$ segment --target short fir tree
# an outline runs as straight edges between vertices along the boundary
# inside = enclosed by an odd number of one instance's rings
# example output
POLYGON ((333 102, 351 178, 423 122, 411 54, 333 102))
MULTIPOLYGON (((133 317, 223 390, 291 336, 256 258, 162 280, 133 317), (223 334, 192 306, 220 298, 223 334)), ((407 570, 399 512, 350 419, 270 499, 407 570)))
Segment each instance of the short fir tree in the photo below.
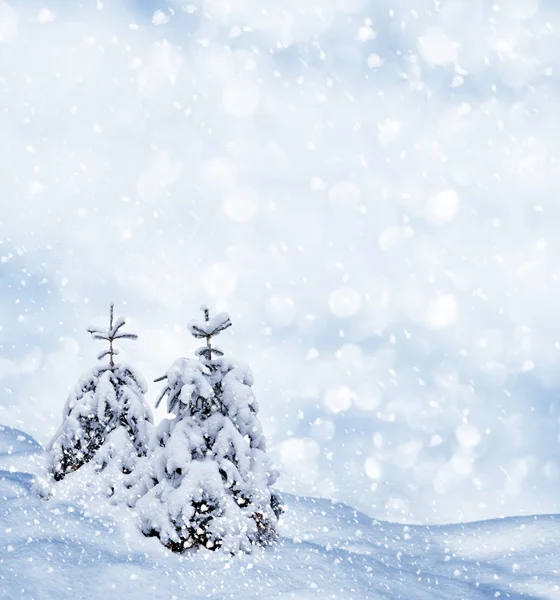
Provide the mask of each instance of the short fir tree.
POLYGON ((115 363, 115 357, 119 351, 113 345, 116 339, 137 339, 137 335, 123 332, 124 317, 113 319, 114 308, 111 304, 109 327, 101 329, 94 328, 88 329, 94 339, 109 341, 109 347, 98 355, 99 360, 109 357, 109 362, 92 368, 83 375, 69 396, 63 411, 63 422, 47 448, 48 468, 55 480, 59 481, 89 462, 96 472, 105 472, 109 483, 107 493, 112 495, 119 480, 131 473, 139 458, 146 454, 153 427, 153 417, 144 397, 147 387, 143 378, 130 366, 115 363))
POLYGON ((172 550, 180 552, 192 547, 204 547, 234 553, 241 551, 250 552, 254 545, 265 545, 275 539, 277 520, 281 510, 279 497, 271 488, 277 477, 266 453, 265 439, 257 416, 258 405, 251 389, 253 378, 248 367, 225 359, 221 350, 211 345, 212 338, 229 327, 231 322, 226 312, 210 319, 208 308, 202 307, 205 320, 188 323, 194 337, 206 340, 206 345, 197 351, 198 359, 179 358, 160 380, 167 380, 158 403, 166 396, 168 409, 176 418, 164 420, 157 429, 144 469, 139 471, 141 479, 136 489, 139 499, 135 503, 144 535, 159 537, 162 543, 172 550))

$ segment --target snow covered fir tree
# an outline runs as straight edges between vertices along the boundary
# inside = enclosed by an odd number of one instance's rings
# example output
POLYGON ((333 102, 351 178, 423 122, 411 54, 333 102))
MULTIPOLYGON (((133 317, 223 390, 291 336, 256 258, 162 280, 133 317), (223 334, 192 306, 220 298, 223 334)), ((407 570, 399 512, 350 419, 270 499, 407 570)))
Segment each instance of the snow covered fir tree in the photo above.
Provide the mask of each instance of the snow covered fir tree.
POLYGON ((250 552, 254 545, 266 545, 276 538, 277 521, 282 509, 279 497, 271 488, 278 477, 266 453, 266 443, 258 416, 258 405, 252 391, 253 377, 247 366, 225 359, 221 350, 212 345, 212 339, 232 325, 227 313, 210 318, 208 309, 203 306, 204 320, 190 322, 188 326, 193 337, 206 340, 206 344, 197 350, 198 359, 179 358, 161 379, 167 382, 157 403, 167 396, 167 408, 176 418, 163 420, 157 429, 144 467, 137 470, 140 480, 136 487, 137 500, 136 507, 142 532, 148 536, 156 536, 170 549, 180 552, 190 548, 203 547, 233 553, 240 551, 250 552))
POLYGON ((69 396, 63 411, 63 421, 47 448, 48 468, 55 480, 59 481, 86 465, 96 473, 104 472, 108 496, 114 494, 119 483, 123 483, 123 477, 131 473, 139 458, 146 454, 153 425, 153 417, 144 397, 147 387, 143 378, 130 366, 114 362, 119 350, 113 346, 115 341, 121 339, 138 339, 135 334, 123 332, 125 320, 122 316, 114 320, 114 305, 110 306, 109 328, 93 328, 87 329, 94 339, 107 341, 109 346, 98 355, 98 360, 108 359, 107 363, 96 366, 84 373, 69 396))

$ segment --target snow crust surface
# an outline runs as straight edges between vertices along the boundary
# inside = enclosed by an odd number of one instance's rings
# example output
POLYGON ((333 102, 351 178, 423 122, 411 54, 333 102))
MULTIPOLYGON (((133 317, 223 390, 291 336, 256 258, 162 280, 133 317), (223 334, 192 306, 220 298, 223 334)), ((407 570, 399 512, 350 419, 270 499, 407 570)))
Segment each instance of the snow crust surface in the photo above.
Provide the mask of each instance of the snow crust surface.
POLYGON ((165 550, 157 540, 145 538, 137 531, 132 513, 124 509, 41 500, 32 493, 32 473, 6 468, 12 456, 26 454, 30 464, 40 460, 41 447, 24 433, 0 426, 0 466, 0 505, 0 598, 52 599, 78 598, 163 599, 176 598, 203 599, 347 599, 466 600, 488 598, 531 598, 552 599, 560 597, 560 516, 519 517, 468 524, 426 527, 387 523, 374 520, 347 506, 320 499, 285 495, 287 511, 280 523, 281 540, 273 547, 250 554, 230 557, 204 550, 179 556, 165 550))

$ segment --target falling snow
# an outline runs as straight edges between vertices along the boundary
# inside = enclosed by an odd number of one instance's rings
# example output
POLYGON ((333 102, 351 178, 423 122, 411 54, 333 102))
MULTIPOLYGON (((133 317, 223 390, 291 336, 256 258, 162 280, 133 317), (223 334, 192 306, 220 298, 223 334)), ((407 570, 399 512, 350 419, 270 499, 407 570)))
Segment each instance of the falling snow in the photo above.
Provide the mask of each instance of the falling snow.
MULTIPOLYGON (((25 430, 44 445, 53 437, 68 390, 88 365, 86 323, 101 319, 110 301, 123 305, 142 341, 122 354, 152 381, 176 358, 194 353, 186 322, 203 301, 231 314, 236 324, 229 351, 250 361, 270 455, 281 473, 277 486, 282 492, 340 501, 379 522, 442 524, 512 516, 503 528, 487 524, 488 546, 499 548, 493 556, 456 536, 441 561, 449 570, 436 572, 439 580, 464 585, 453 597, 506 597, 512 573, 529 573, 524 556, 510 556, 515 528, 527 525, 527 557, 541 535, 557 532, 549 521, 515 521, 523 515, 560 513, 560 321, 557 317, 560 290, 559 189, 560 138, 557 134, 560 5, 550 0, 455 0, 326 0, 318 5, 287 0, 265 7, 257 0, 238 2, 88 2, 0 0, 0 157, 5 168, 0 179, 0 423, 25 430), (475 581, 459 558, 493 564, 492 576, 475 581)), ((378 528, 364 547, 352 524, 346 548, 326 549, 334 540, 326 534, 318 540, 330 565, 351 558, 367 570, 367 552, 379 559, 374 569, 424 560, 399 543, 389 559, 378 528)), ((285 533, 296 547, 313 542, 302 529, 314 501, 307 501, 285 533)), ((28 460, 22 455, 1 461, 16 474, 5 489, 28 485, 28 460)), ((549 571, 515 590, 554 598, 549 571)), ((5 542, 6 554, 26 565, 24 527, 5 542)), ((294 597, 326 597, 321 583, 306 574, 294 597)), ((127 585, 143 589, 142 569, 125 565, 127 585)), ((421 563, 411 581, 431 579, 421 563)), ((157 388, 150 384, 145 399, 153 407, 157 388)), ((173 588, 179 598, 187 589, 178 576, 173 588)), ((319 517, 308 527, 332 527, 319 517)), ((167 416, 159 407, 156 422, 167 416)))

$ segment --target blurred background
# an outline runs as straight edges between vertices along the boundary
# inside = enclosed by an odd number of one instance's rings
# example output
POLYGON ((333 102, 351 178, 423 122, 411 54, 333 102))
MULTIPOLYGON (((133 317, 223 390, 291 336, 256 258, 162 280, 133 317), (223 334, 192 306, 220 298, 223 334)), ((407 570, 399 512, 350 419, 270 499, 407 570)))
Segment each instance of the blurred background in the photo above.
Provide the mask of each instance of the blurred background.
MULTIPOLYGON (((552 0, 278 0, 100 1, 0 0, 0 423, 25 429, 45 444, 59 424, 66 395, 102 348, 85 331, 92 324, 104 325, 111 300, 140 340, 122 343, 123 357, 152 382, 179 356, 191 356, 198 345, 185 328, 203 304, 230 312, 234 325, 218 341, 227 354, 251 365, 270 453, 282 472, 281 490, 340 499, 377 518, 408 522, 443 522, 557 511, 560 488, 560 204, 559 197, 560 5, 552 0)), ((147 398, 153 407, 162 385, 151 383, 147 398)))

